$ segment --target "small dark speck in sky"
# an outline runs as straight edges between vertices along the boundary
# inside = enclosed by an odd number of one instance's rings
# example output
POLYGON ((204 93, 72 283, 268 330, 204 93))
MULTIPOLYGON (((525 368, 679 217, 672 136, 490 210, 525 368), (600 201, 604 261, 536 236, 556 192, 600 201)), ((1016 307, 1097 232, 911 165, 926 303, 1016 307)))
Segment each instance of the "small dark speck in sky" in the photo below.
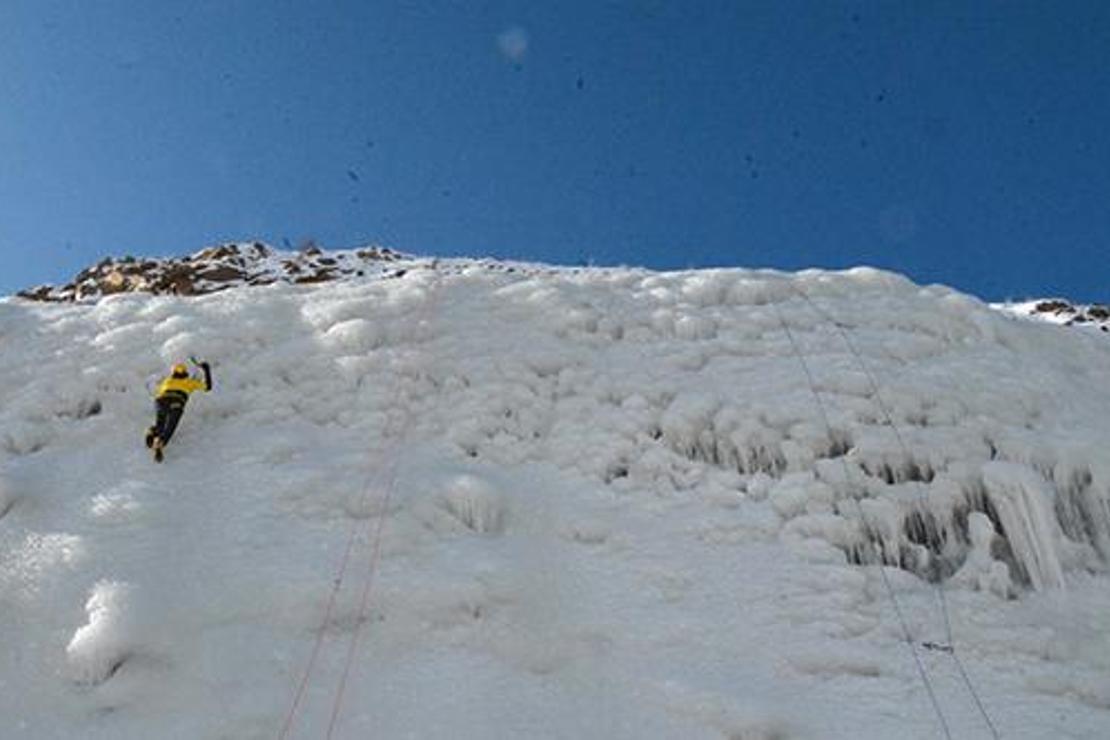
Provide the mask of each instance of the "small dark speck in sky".
POLYGON ((760 174, 758 170, 753 169, 750 173, 750 177, 754 180, 759 178, 760 174))
POLYGON ((578 90, 583 90, 585 85, 584 77, 579 76, 576 81, 576 86, 578 90))
POLYGON ((366 144, 367 148, 373 148, 376 146, 376 142, 374 140, 370 139, 371 140, 367 140, 366 144))
POLYGON ((876 102, 884 102, 886 98, 886 93, 885 89, 876 95, 876 102))
POLYGON ((360 180, 359 175, 353 169, 348 169, 346 173, 349 179, 355 182, 359 182, 360 180))

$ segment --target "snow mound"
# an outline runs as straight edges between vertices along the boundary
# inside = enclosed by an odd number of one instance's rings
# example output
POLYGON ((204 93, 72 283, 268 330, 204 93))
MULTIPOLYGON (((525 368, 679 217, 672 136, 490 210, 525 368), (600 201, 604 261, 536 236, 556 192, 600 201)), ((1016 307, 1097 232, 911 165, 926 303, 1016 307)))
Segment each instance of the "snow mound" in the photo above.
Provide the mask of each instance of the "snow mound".
POLYGON ((111 678, 127 659, 134 647, 129 612, 132 590, 128 584, 114 581, 101 581, 94 586, 85 607, 89 621, 75 632, 66 649, 66 654, 73 679, 83 684, 99 684, 111 678))
POLYGON ((429 526, 442 531, 466 532, 479 535, 497 535, 504 532, 508 523, 508 508, 506 496, 488 479, 475 473, 450 473, 442 476, 432 484, 433 490, 430 500, 423 508, 422 515, 429 526))
POLYGON ((968 515, 968 530, 971 543, 971 549, 963 565, 953 578, 956 583, 967 584, 978 590, 990 592, 1002 598, 1014 597, 1014 587, 1009 568, 1006 563, 996 559, 994 555, 996 542, 1000 542, 995 528, 989 517, 980 512, 973 512, 968 515))

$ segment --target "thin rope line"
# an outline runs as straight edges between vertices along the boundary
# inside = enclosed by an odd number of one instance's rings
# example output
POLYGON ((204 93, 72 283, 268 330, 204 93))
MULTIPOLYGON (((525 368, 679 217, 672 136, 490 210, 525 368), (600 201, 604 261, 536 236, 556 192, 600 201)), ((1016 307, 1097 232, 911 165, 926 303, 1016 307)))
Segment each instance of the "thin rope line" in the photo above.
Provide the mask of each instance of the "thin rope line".
MULTIPOLYGON (((331 621, 338 595, 346 575, 357 534, 360 529, 369 532, 369 517, 364 523, 354 520, 351 524, 344 553, 328 599, 324 615, 316 635, 310 657, 297 688, 292 704, 278 736, 280 740, 285 740, 292 729, 299 709, 321 650, 326 629, 331 621)), ((362 488, 363 492, 359 500, 360 508, 368 501, 375 471, 372 467, 368 472, 362 488)), ((404 430, 405 434, 411 419, 411 413, 406 419, 404 430)), ((439 260, 433 260, 430 264, 430 269, 436 269, 439 260)), ((393 450, 399 445, 399 441, 394 441, 393 450)), ((381 524, 379 519, 379 537, 381 524)))
POLYGON ((358 526, 358 521, 351 523, 350 531, 338 574, 333 580, 332 588, 327 603, 324 616, 319 627, 310 657, 299 684, 290 709, 279 735, 281 739, 287 738, 293 726, 295 717, 310 679, 314 667, 321 649, 324 633, 331 620, 337 597, 349 563, 358 526))
POLYGON ((388 517, 389 505, 396 482, 396 461, 394 458, 382 498, 382 507, 378 520, 372 553, 368 569, 368 575, 363 587, 355 632, 349 645, 341 677, 328 726, 326 737, 330 740, 337 724, 355 654, 363 632, 362 627, 366 619, 370 596, 380 560, 382 539, 385 523, 388 517))
MULTIPOLYGON (((892 585, 881 561, 879 567, 880 576, 902 628, 904 640, 910 651, 935 713, 939 721, 945 737, 951 740, 951 733, 926 669, 917 648, 892 585)), ((826 408, 818 390, 813 375, 797 341, 789 327, 777 303, 772 302, 772 306, 795 354, 802 367, 810 390, 816 402, 830 441, 835 439, 826 408)), ((840 460, 844 470, 846 484, 851 487, 851 475, 845 458, 841 455, 840 460)), ((857 497, 848 495, 855 504, 862 524, 865 520, 863 509, 857 497)))
MULTIPOLYGON (((874 399, 895 436, 900 449, 907 460, 912 460, 913 456, 890 411, 882 396, 875 376, 854 344, 844 325, 815 303, 811 297, 797 285, 790 285, 817 313, 834 326, 867 378, 874 399)), ((965 685, 994 738, 1002 737, 989 715, 962 662, 957 654, 946 595, 943 586, 938 582, 935 586, 942 612, 948 650, 954 661, 965 685)), ((924 484, 918 480, 917 485, 919 497, 927 502, 924 484)))
MULTIPOLYGON (((325 738, 330 740, 337 726, 354 662, 363 633, 373 589, 380 563, 385 524, 389 514, 389 505, 396 487, 397 473, 397 454, 410 431, 416 414, 408 406, 401 429, 394 440, 389 457, 389 466, 382 497, 382 507, 378 520, 366 578, 364 582, 355 629, 348 647, 325 738)), ((417 329, 428 322, 438 308, 440 297, 439 285, 441 280, 436 270, 439 261, 433 261, 430 267, 433 271, 432 285, 429 289, 429 296, 415 322, 417 329)))

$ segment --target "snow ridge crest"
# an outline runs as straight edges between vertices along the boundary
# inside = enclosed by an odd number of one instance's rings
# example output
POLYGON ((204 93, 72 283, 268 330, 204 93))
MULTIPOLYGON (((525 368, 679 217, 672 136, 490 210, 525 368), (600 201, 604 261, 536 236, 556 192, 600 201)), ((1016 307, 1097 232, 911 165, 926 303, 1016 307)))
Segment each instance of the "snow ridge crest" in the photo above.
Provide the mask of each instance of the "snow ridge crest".
POLYGON ((275 283, 312 284, 387 272, 392 269, 392 263, 403 259, 403 255, 384 247, 373 246, 350 250, 325 251, 313 245, 297 252, 276 250, 260 242, 218 244, 181 258, 107 258, 79 273, 71 282, 61 286, 44 285, 20 292, 19 297, 40 302, 94 302, 104 296, 129 292, 191 296, 202 295, 237 287, 267 285, 275 283))

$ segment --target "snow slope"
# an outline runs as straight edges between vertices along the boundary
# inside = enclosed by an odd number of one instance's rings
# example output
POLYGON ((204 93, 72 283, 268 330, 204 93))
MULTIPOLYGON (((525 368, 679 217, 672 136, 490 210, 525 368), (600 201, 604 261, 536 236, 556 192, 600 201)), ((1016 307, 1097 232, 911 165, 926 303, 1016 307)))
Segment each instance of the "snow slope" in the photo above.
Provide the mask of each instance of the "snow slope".
POLYGON ((1006 316, 965 295, 868 269, 792 274, 730 270, 667 273, 411 259, 398 262, 404 274, 314 287, 274 285, 189 299, 123 294, 86 306, 0 300, 0 736, 7 738, 875 738, 992 737, 1021 738, 1110 737, 1110 392, 1110 344, 1102 333, 1070 332, 1006 316), (192 353, 213 361, 216 391, 193 399, 164 465, 154 466, 139 440, 150 418, 149 387, 169 363, 192 353))

